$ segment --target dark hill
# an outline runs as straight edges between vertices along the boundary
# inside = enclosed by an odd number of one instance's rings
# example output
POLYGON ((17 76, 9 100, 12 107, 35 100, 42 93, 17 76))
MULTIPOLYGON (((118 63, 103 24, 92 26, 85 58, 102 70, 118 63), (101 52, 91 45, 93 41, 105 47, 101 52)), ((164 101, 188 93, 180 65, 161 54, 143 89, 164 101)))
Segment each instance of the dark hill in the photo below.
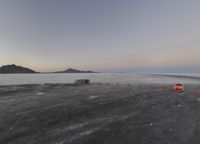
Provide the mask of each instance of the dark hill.
POLYGON ((0 73, 38 73, 35 71, 31 70, 31 69, 19 66, 17 66, 14 64, 10 65, 7 65, 0 67, 0 73))
POLYGON ((89 71, 83 71, 70 68, 68 69, 64 70, 66 71, 60 71, 56 73, 97 73, 92 71, 87 70, 89 71))

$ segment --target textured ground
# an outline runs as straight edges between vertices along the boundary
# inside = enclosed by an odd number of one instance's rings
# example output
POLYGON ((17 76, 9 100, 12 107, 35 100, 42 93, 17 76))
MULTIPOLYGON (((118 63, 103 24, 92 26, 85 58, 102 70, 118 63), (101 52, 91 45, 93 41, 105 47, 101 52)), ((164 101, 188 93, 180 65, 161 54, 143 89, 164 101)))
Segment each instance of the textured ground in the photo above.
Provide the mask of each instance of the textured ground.
POLYGON ((87 144, 190 144, 200 144, 200 95, 198 95, 196 90, 200 88, 198 85, 186 85, 185 92, 179 93, 171 91, 171 85, 154 85, 150 84, 146 85, 135 84, 128 85, 110 84, 79 86, 59 84, 47 84, 43 85, 29 85, 7 86, 0 86, 0 143, 3 144, 87 144))

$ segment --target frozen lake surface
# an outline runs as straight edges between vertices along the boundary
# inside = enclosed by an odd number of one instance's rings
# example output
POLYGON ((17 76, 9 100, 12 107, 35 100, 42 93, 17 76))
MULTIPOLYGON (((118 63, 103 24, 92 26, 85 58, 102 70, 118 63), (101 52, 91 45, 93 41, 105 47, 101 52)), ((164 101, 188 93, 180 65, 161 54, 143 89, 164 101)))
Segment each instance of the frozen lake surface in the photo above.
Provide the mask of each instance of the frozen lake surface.
POLYGON ((75 73, 71 74, 67 73, 63 74, 53 73, 55 74, 0 74, 0 85, 8 85, 29 84, 34 84, 55 83, 72 83, 77 79, 90 79, 92 83, 144 83, 174 83, 178 82, 185 83, 195 83, 200 84, 200 74, 171 74, 173 73, 167 74, 142 74, 122 73, 75 73))

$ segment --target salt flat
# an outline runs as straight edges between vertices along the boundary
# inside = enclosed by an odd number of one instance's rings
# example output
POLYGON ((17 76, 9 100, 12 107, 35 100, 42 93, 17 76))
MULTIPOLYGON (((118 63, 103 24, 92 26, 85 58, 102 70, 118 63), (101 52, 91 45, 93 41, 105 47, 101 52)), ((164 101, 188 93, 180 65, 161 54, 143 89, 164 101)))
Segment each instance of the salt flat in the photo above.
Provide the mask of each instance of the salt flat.
POLYGON ((178 93, 171 91, 171 84, 96 84, 80 86, 61 84, 44 84, 42 85, 18 85, 0 86, 0 143, 5 144, 69 144, 108 144, 112 143, 117 144, 131 144, 135 143, 140 144, 159 144, 163 143, 178 144, 187 144, 185 143, 199 144, 200 141, 198 137, 200 133, 200 105, 199 96, 195 91, 200 88, 198 84, 187 84, 184 92, 178 93))

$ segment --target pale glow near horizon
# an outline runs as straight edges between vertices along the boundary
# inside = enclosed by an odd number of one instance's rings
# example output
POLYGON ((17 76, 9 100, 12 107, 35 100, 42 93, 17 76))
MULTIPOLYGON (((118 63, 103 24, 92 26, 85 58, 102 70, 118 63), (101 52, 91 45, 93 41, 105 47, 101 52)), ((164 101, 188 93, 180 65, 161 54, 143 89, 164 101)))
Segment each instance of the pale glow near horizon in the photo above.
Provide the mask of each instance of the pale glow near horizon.
POLYGON ((41 72, 63 70, 70 67, 85 70, 108 71, 119 71, 122 69, 130 69, 140 67, 148 68, 175 67, 200 67, 199 63, 200 57, 200 28, 199 30, 200 21, 199 17, 200 13, 199 9, 200 1, 192 0, 170 0, 166 1, 154 0, 151 1, 147 0, 89 0, 84 1, 80 0, 75 1, 71 0, 67 1, 57 0, 58 1, 51 0, 47 1, 43 0, 1 0, 0 5, 0 65, 13 64, 25 66, 41 72))

